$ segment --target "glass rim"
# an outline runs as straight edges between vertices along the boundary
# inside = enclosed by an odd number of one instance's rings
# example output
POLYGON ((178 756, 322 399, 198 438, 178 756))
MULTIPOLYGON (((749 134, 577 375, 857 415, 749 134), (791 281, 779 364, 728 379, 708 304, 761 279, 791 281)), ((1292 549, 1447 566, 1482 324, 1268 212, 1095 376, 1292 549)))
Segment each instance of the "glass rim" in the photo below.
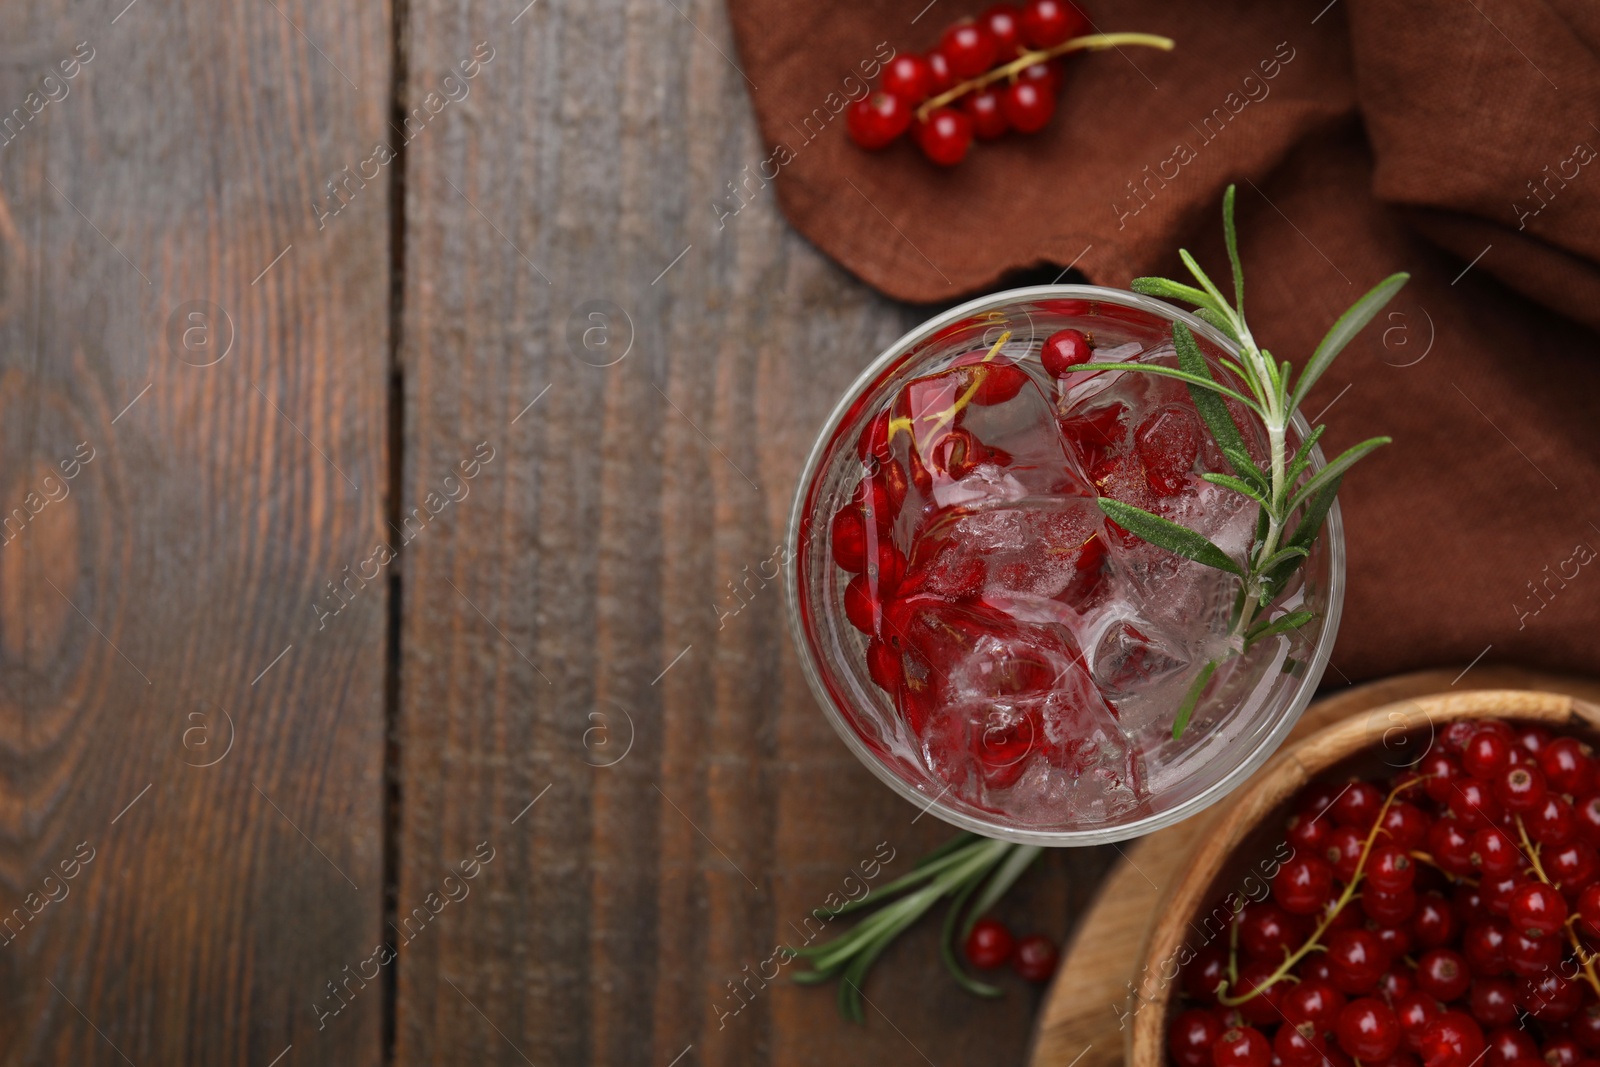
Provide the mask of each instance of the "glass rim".
MULTIPOLYGON (((1235 358, 1239 347, 1214 327, 1172 304, 1128 290, 1093 285, 1051 284, 1006 290, 977 297, 921 322, 889 345, 859 373, 828 414, 813 443, 796 488, 785 539, 787 558, 796 564, 784 591, 789 630, 812 694, 836 732, 859 761, 906 800, 954 826, 990 838, 1041 846, 1087 846, 1127 840, 1172 825, 1206 808, 1236 788, 1277 751, 1309 703, 1329 663, 1341 616, 1345 574, 1345 554, 1342 522, 1337 500, 1327 515, 1325 527, 1328 562, 1328 601, 1319 638, 1292 699, 1258 740, 1254 749, 1217 781, 1178 805, 1125 823, 1074 830, 1036 830, 982 818, 942 803, 942 794, 930 796, 898 774, 867 745, 841 711, 819 672, 819 655, 805 629, 800 601, 800 532, 810 491, 830 443, 852 407, 889 364, 949 325, 1008 305, 1054 299, 1087 299, 1145 311, 1165 320, 1179 322, 1235 358)), ((1311 429, 1298 410, 1290 424, 1303 441, 1311 429)), ((1311 471, 1320 470, 1325 462, 1320 446, 1312 447, 1311 471)))

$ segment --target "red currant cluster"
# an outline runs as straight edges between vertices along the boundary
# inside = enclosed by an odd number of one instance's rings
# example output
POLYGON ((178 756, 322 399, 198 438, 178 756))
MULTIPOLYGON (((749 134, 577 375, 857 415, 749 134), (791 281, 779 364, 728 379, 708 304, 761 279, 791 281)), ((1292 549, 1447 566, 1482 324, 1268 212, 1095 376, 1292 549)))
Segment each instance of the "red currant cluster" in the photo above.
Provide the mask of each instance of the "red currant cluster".
POLYGON ((900 54, 887 64, 877 89, 848 109, 847 126, 853 141, 870 151, 888 146, 909 130, 927 158, 945 166, 963 160, 974 138, 994 139, 1013 129, 1027 134, 1041 130, 1054 114, 1061 76, 1059 58, 1073 51, 1133 44, 1170 48, 1170 40, 1139 34, 1088 35, 1089 19, 1071 0, 1029 0, 1021 9, 1010 3, 995 4, 976 18, 964 18, 945 30, 938 45, 926 55, 900 54))
POLYGON ((1513 727, 1499 721, 1452 722, 1423 759, 1386 785, 1362 781, 1309 786, 1287 823, 1286 842, 1295 850, 1273 878, 1271 900, 1247 903, 1232 919, 1226 944, 1206 947, 1183 968, 1183 994, 1190 1006, 1175 1017, 1167 1039, 1176 1067, 1362 1067, 1586 1067, 1600 1066, 1600 985, 1593 946, 1600 946, 1600 768, 1588 744, 1532 726, 1513 727))
POLYGON ((965 942, 965 953, 972 966, 981 970, 994 970, 1009 962, 1015 972, 1028 981, 1038 983, 1048 982, 1056 971, 1059 955, 1056 944, 1050 938, 1036 934, 1017 940, 1004 924, 995 919, 983 919, 974 924, 965 942))

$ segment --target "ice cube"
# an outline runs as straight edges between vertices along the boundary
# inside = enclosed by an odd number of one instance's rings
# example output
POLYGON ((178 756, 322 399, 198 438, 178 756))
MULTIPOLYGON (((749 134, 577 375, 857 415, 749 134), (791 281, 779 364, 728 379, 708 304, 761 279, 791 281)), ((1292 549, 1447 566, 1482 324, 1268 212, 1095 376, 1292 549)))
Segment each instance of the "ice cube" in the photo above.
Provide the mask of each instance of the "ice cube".
POLYGON ((972 595, 975 588, 988 600, 1020 597, 1057 598, 1084 591, 1095 579, 1105 551, 1105 518, 1094 498, 1088 496, 1062 496, 1045 498, 1032 497, 973 510, 953 509, 931 518, 915 543, 906 583, 912 589, 926 587, 948 595, 972 595))
POLYGON ((1026 808, 1050 795, 1059 802, 1050 818, 1058 818, 1064 808, 1074 820, 1105 818, 1137 801, 1138 773, 1135 756, 1118 727, 1115 713, 1100 694, 1069 635, 1059 627, 1023 623, 986 604, 955 605, 935 596, 920 596, 901 603, 891 624, 908 662, 907 676, 924 678, 907 720, 918 734, 926 765, 958 795, 973 803, 1001 802, 994 794, 1009 790, 1024 794, 1016 800, 1026 808))
POLYGON ((1112 621, 1103 631, 1091 657, 1092 675, 1098 687, 1112 701, 1151 689, 1187 667, 1188 661, 1180 645, 1169 639, 1151 622, 1123 617, 1112 621))

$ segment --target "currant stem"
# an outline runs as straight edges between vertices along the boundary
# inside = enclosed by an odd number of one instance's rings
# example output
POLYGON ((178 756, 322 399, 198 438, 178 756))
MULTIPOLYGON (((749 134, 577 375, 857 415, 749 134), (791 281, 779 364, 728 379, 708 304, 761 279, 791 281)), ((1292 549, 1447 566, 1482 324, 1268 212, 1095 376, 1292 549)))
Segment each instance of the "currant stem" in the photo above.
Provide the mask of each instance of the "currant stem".
MULTIPOLYGON (((1596 957, 1586 951, 1576 931, 1569 922, 1564 928, 1587 981, 1596 993, 1600 995, 1600 974, 1597 974, 1595 963, 1596 957)), ((1531 842, 1521 816, 1517 815, 1515 819, 1524 851, 1529 859, 1532 871, 1539 880, 1545 884, 1554 887, 1553 883, 1546 873, 1541 863, 1539 847, 1531 842)))
MULTIPOLYGON (((1290 972, 1304 957, 1314 951, 1326 950, 1320 938, 1350 902, 1356 898, 1356 890, 1364 874, 1364 867, 1380 832, 1387 833, 1383 826, 1383 820, 1399 793, 1426 780, 1418 778, 1396 786, 1387 796, 1365 841, 1354 872, 1340 896, 1299 949, 1287 955, 1284 961, 1270 976, 1256 983, 1253 989, 1241 996, 1231 997, 1226 994, 1230 984, 1226 979, 1218 985, 1218 1002, 1230 1008, 1246 1002, 1263 993, 1281 980, 1292 977, 1290 972)), ((1236 941, 1230 945, 1229 973, 1237 978, 1237 948, 1236 941)))
POLYGON ((1144 46, 1169 51, 1175 47, 1175 41, 1167 37, 1135 32, 1086 35, 1071 39, 1047 49, 1026 52, 1018 58, 968 81, 963 82, 923 103, 916 111, 918 121, 925 121, 929 113, 967 94, 1007 77, 1013 76, 1033 65, 1075 51, 1099 51, 1129 45, 1144 46))

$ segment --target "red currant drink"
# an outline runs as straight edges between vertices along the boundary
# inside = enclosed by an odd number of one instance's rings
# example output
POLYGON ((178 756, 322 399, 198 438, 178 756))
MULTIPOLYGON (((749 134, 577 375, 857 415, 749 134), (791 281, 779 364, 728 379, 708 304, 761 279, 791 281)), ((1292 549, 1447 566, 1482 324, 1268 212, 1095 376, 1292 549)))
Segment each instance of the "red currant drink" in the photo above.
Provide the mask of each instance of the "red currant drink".
MULTIPOLYGON (((1143 541, 1109 521, 1096 498, 1123 500, 1191 528, 1241 559, 1255 534, 1256 510, 1243 496, 1201 478, 1207 472, 1230 473, 1180 380, 1139 373, 1074 371, 1077 363, 1136 361, 1176 366, 1169 330, 1175 317, 1193 328, 1222 380, 1226 341, 1168 305, 1116 290, 1058 286, 988 297, 945 314, 901 340, 869 369, 834 413, 802 480, 791 528, 791 615, 812 685, 843 736, 881 777, 948 820, 986 834, 1042 843, 1090 843, 1143 833, 1213 801, 1267 757, 1303 708, 1327 658, 1342 571, 1337 516, 1313 558, 1272 610, 1314 610, 1320 618, 1297 633, 1257 643, 1245 655, 1226 655, 1239 580, 1143 541), (1173 716, 1204 664, 1223 659, 1182 737, 1173 738, 1173 716)), ((1248 445, 1265 455, 1265 435, 1241 407, 1234 412, 1248 445)))

